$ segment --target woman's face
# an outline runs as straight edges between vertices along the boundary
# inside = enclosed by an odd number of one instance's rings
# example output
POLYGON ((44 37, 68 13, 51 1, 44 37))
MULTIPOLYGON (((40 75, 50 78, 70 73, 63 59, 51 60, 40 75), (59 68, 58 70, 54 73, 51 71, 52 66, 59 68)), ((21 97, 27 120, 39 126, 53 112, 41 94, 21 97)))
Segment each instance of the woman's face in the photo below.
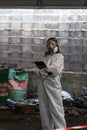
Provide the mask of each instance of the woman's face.
POLYGON ((55 41, 51 40, 47 41, 47 53, 49 54, 53 54, 57 52, 58 50, 58 48, 55 41))
POLYGON ((56 42, 52 40, 49 40, 47 43, 48 46, 52 46, 55 47, 56 46, 56 42))

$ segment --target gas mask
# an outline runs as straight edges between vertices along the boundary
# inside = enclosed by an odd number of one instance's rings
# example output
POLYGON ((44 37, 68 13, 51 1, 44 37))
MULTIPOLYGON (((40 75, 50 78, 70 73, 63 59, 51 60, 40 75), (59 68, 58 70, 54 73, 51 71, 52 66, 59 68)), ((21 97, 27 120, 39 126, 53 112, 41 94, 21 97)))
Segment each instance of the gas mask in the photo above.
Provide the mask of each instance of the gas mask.
POLYGON ((47 53, 56 53, 58 51, 58 47, 55 45, 49 44, 51 45, 47 45, 47 53))

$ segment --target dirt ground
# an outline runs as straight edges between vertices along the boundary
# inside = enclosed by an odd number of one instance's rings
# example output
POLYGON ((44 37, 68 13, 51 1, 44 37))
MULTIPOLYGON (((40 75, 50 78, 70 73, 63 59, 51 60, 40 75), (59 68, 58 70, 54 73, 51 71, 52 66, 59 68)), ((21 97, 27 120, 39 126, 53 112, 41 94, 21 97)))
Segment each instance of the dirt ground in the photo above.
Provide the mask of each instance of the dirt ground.
MULTIPOLYGON (((40 118, 39 112, 32 114, 25 114, 16 112, 13 110, 9 110, 5 109, 7 110, 0 109, 0 130, 42 130, 40 118)), ((83 125, 87 124, 87 117, 82 115, 80 116, 75 116, 77 117, 71 116, 66 116, 67 127, 68 126, 74 126, 83 125)), ((86 130, 85 128, 84 130, 86 130)))

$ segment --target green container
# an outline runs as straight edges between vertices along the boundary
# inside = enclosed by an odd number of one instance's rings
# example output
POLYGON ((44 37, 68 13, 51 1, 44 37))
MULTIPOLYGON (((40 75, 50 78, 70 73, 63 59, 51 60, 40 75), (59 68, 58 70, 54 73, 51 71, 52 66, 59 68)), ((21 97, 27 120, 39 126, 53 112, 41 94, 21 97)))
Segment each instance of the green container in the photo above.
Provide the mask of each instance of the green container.
POLYGON ((7 106, 7 96, 0 96, 0 106, 7 106))
POLYGON ((27 95, 27 90, 20 90, 10 89, 8 92, 8 98, 13 99, 11 100, 18 101, 25 100, 27 95))

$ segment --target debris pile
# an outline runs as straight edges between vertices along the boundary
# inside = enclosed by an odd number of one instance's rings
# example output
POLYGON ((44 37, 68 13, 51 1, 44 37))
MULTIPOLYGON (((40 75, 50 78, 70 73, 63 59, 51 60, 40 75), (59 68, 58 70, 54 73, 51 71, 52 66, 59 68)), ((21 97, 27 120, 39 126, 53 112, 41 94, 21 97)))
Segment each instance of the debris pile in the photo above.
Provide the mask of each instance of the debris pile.
POLYGON ((7 99, 8 106, 11 110, 12 108, 16 113, 20 113, 29 114, 39 112, 39 100, 37 99, 28 99, 23 101, 19 101, 19 102, 11 100, 12 99, 7 99))
POLYGON ((70 116, 77 116, 82 115, 83 116, 87 116, 87 88, 82 88, 82 93, 75 99, 73 99, 69 93, 65 91, 64 91, 62 95, 63 95, 63 102, 65 111, 65 115, 70 116))
MULTIPOLYGON (((82 90, 82 92, 76 99, 72 98, 72 97, 68 92, 63 90, 62 92, 62 96, 63 102, 65 113, 66 116, 79 116, 81 115, 86 117, 87 115, 87 94, 84 90, 84 94, 82 90)), ((39 111, 39 99, 37 98, 33 98, 35 99, 29 99, 17 101, 15 101, 11 99, 7 99, 8 108, 15 110, 13 111, 17 113, 31 114, 38 113, 39 111)))

